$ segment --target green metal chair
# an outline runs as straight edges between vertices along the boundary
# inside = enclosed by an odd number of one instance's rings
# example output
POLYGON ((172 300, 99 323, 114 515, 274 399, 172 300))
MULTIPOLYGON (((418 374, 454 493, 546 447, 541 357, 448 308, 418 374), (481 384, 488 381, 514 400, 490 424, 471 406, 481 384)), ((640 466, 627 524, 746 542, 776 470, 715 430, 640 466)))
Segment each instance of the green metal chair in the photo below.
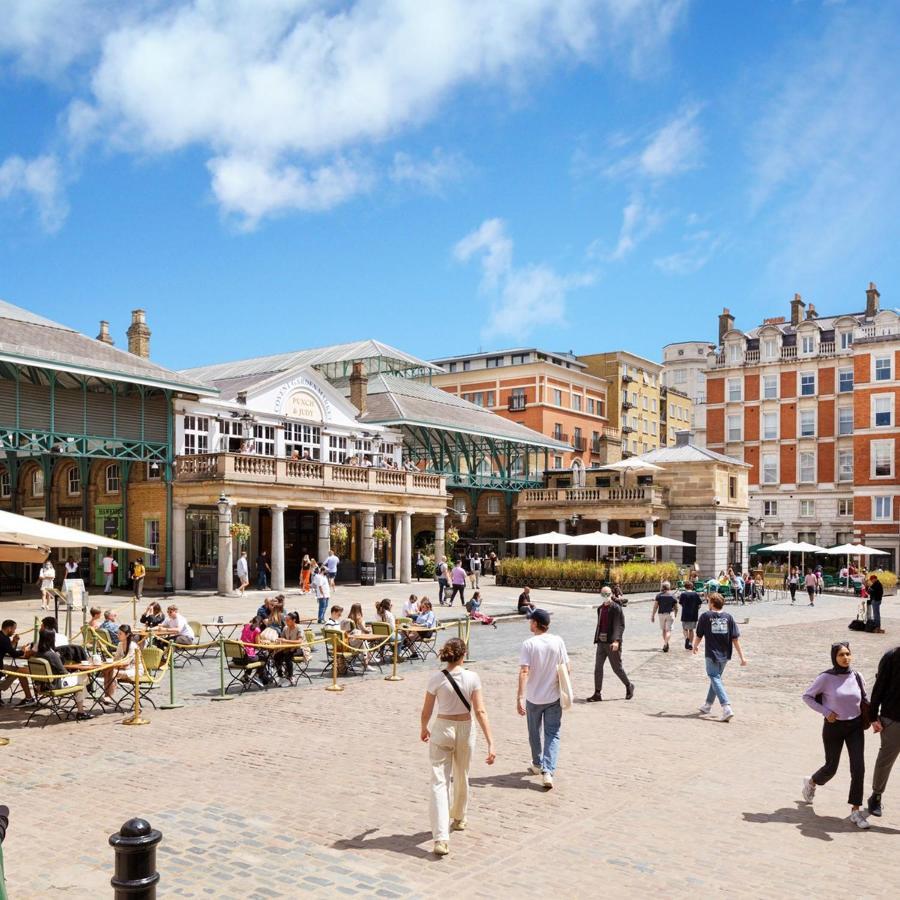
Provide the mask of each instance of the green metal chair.
MULTIPOLYGON (((32 657, 27 660, 29 675, 41 677, 32 680, 33 693, 37 703, 25 724, 27 727, 37 714, 43 710, 48 711, 60 721, 73 717, 77 709, 77 697, 85 688, 79 684, 63 687, 53 687, 59 682, 46 680, 45 677, 54 675, 48 661, 38 657, 32 657)), ((46 716, 41 723, 43 728, 51 716, 46 716)), ((56 676, 61 678, 66 676, 56 676)))
POLYGON ((260 687, 265 690, 269 686, 264 683, 258 684, 252 677, 263 670, 266 664, 263 660, 246 658, 244 647, 239 641, 231 640, 224 640, 222 649, 225 654, 228 673, 231 679, 225 689, 226 694, 231 686, 237 684, 240 688, 240 694, 252 687, 260 687))
MULTIPOLYGON (((150 694, 160 685, 168 670, 168 651, 164 651, 158 647, 139 648, 136 652, 141 654, 140 676, 141 694, 141 702, 148 702, 156 710, 156 705, 150 694)), ((135 679, 127 676, 119 676, 117 683, 122 688, 122 696, 117 702, 115 707, 118 712, 121 708, 124 702, 135 694, 135 679)))

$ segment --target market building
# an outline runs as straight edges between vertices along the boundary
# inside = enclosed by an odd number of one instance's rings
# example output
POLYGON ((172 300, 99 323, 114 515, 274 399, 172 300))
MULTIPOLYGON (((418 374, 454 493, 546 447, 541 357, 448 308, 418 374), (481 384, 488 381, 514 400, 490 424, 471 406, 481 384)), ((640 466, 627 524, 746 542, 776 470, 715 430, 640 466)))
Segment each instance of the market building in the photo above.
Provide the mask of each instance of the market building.
MULTIPOLYGON (((150 547, 154 552, 147 560, 147 587, 172 587, 172 563, 170 522, 173 476, 172 405, 175 398, 199 398, 215 391, 149 361, 150 332, 143 310, 134 310, 127 338, 128 351, 114 347, 107 322, 101 322, 97 339, 0 300, 0 508, 150 547)), ((53 553, 58 575, 69 554, 80 562, 81 575, 89 585, 102 582, 101 553, 74 548, 53 553)), ((4 580, 33 582, 36 574, 28 565, 4 569, 4 580)), ((129 561, 137 555, 118 553, 119 581, 124 585, 129 561)))
POLYGON ((756 328, 741 332, 727 308, 719 317, 719 347, 709 358, 706 404, 707 446, 720 452, 742 457, 750 466, 751 543, 755 545, 795 539, 828 547, 857 540, 887 552, 883 565, 893 570, 900 558, 897 419, 900 355, 900 317, 894 309, 881 309, 878 289, 870 282, 863 309, 823 317, 797 294, 790 304, 790 317, 767 318, 756 328))

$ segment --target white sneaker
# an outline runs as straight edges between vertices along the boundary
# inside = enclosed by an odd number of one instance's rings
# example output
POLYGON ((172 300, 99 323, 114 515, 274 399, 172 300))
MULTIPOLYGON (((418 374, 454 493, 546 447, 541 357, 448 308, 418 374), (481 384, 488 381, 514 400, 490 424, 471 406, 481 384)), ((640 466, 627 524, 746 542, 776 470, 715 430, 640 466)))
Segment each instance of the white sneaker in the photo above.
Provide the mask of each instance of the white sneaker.
POLYGON ((549 790, 553 788, 553 778, 552 774, 548 772, 543 772, 543 786, 545 790, 549 790))
POLYGON ((729 706, 725 706, 720 717, 720 721, 725 722, 729 721, 734 715, 732 708, 729 706))
POLYGON ((704 704, 697 708, 699 712, 707 716, 711 711, 711 707, 712 708, 710 704, 704 704))
POLYGON ((811 778, 803 778, 802 791, 801 791, 804 802, 809 803, 813 802, 816 790, 816 785, 811 778))
POLYGON ((862 810, 858 810, 851 813, 849 821, 861 829, 869 829, 871 825, 868 820, 868 813, 862 810))
POLYGON ((528 772, 535 775, 540 775, 543 773, 539 765, 529 764, 528 768, 528 772))

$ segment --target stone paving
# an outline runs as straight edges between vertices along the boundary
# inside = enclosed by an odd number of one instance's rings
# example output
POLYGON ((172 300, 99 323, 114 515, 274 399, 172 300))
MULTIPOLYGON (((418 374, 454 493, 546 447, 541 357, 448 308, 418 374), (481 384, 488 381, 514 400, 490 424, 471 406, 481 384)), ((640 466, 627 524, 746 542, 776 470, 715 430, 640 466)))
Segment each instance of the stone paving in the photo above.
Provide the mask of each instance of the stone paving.
MULTIPOLYGON (((217 681, 216 660, 178 672, 182 710, 149 711, 150 726, 126 729, 112 713, 90 721, 23 730, 20 716, 3 707, 0 733, 12 742, 0 750, 4 776, 0 799, 11 807, 11 825, 4 848, 10 898, 108 896, 113 856, 106 838, 126 819, 140 814, 165 834, 158 857, 161 897, 294 897, 301 891, 312 896, 415 897, 577 896, 608 889, 631 898, 653 891, 677 898, 703 892, 745 897, 830 896, 838 887, 863 898, 896 895, 896 841, 900 833, 900 772, 885 798, 885 816, 867 833, 846 824, 847 764, 817 796, 814 808, 799 802, 800 779, 821 764, 820 721, 799 699, 806 684, 828 664, 828 648, 833 639, 850 636, 858 667, 871 682, 879 655, 897 639, 900 618, 892 617, 894 597, 884 601, 886 635, 851 634, 845 627, 856 601, 826 596, 813 609, 781 601, 729 608, 743 625, 748 668, 733 663, 725 675, 737 716, 727 725, 695 713, 707 689, 702 660, 676 647, 664 655, 646 603, 633 599, 626 611, 625 665, 637 686, 635 700, 624 702, 622 685, 610 680, 603 704, 578 704, 565 715, 557 787, 546 794, 525 770, 528 754, 524 722, 515 712, 516 653, 527 632, 522 619, 472 629, 472 666, 482 674, 499 757, 493 768, 484 764, 482 738, 473 767, 469 831, 453 835, 451 856, 438 860, 429 851, 426 748, 418 741, 418 714, 431 663, 402 666, 403 682, 388 683, 376 674, 344 680, 344 693, 326 693, 322 678, 312 686, 253 693, 226 703, 208 702, 217 681)), ((578 694, 591 693, 593 614, 590 596, 535 592, 571 648, 578 694)), ((346 608, 358 599, 368 612, 379 596, 403 597, 397 586, 341 589, 337 597, 346 608)), ((227 608, 216 598, 186 597, 179 602, 188 617, 206 618, 227 608)), ((517 591, 488 587, 487 612, 510 609, 517 591)), ((28 622, 29 601, 0 604, 0 613, 28 622)), ((258 594, 226 603, 242 617, 256 608, 258 594)), ((867 738, 869 773, 877 750, 877 739, 867 738)), ((312 609, 309 598, 298 598, 302 614, 312 609)))

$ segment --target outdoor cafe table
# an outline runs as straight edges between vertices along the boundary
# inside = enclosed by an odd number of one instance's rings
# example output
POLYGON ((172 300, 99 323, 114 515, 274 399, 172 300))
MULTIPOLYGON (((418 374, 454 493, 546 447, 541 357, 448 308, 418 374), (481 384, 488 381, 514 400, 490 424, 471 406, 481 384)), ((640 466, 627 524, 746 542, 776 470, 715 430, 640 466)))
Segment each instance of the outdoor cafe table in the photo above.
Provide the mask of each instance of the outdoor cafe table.
POLYGON ((87 673, 88 683, 86 687, 86 692, 92 699, 90 707, 86 707, 86 712, 92 712, 99 707, 101 710, 105 711, 101 703, 101 699, 104 693, 104 686, 101 681, 99 672, 90 670, 96 670, 98 663, 90 662, 85 662, 81 663, 69 663, 65 664, 66 670, 73 673, 87 673))
POLYGON ((208 623, 203 623, 203 627, 208 633, 211 639, 216 641, 221 637, 228 639, 232 639, 237 629, 242 627, 247 622, 241 621, 212 621, 208 623))

